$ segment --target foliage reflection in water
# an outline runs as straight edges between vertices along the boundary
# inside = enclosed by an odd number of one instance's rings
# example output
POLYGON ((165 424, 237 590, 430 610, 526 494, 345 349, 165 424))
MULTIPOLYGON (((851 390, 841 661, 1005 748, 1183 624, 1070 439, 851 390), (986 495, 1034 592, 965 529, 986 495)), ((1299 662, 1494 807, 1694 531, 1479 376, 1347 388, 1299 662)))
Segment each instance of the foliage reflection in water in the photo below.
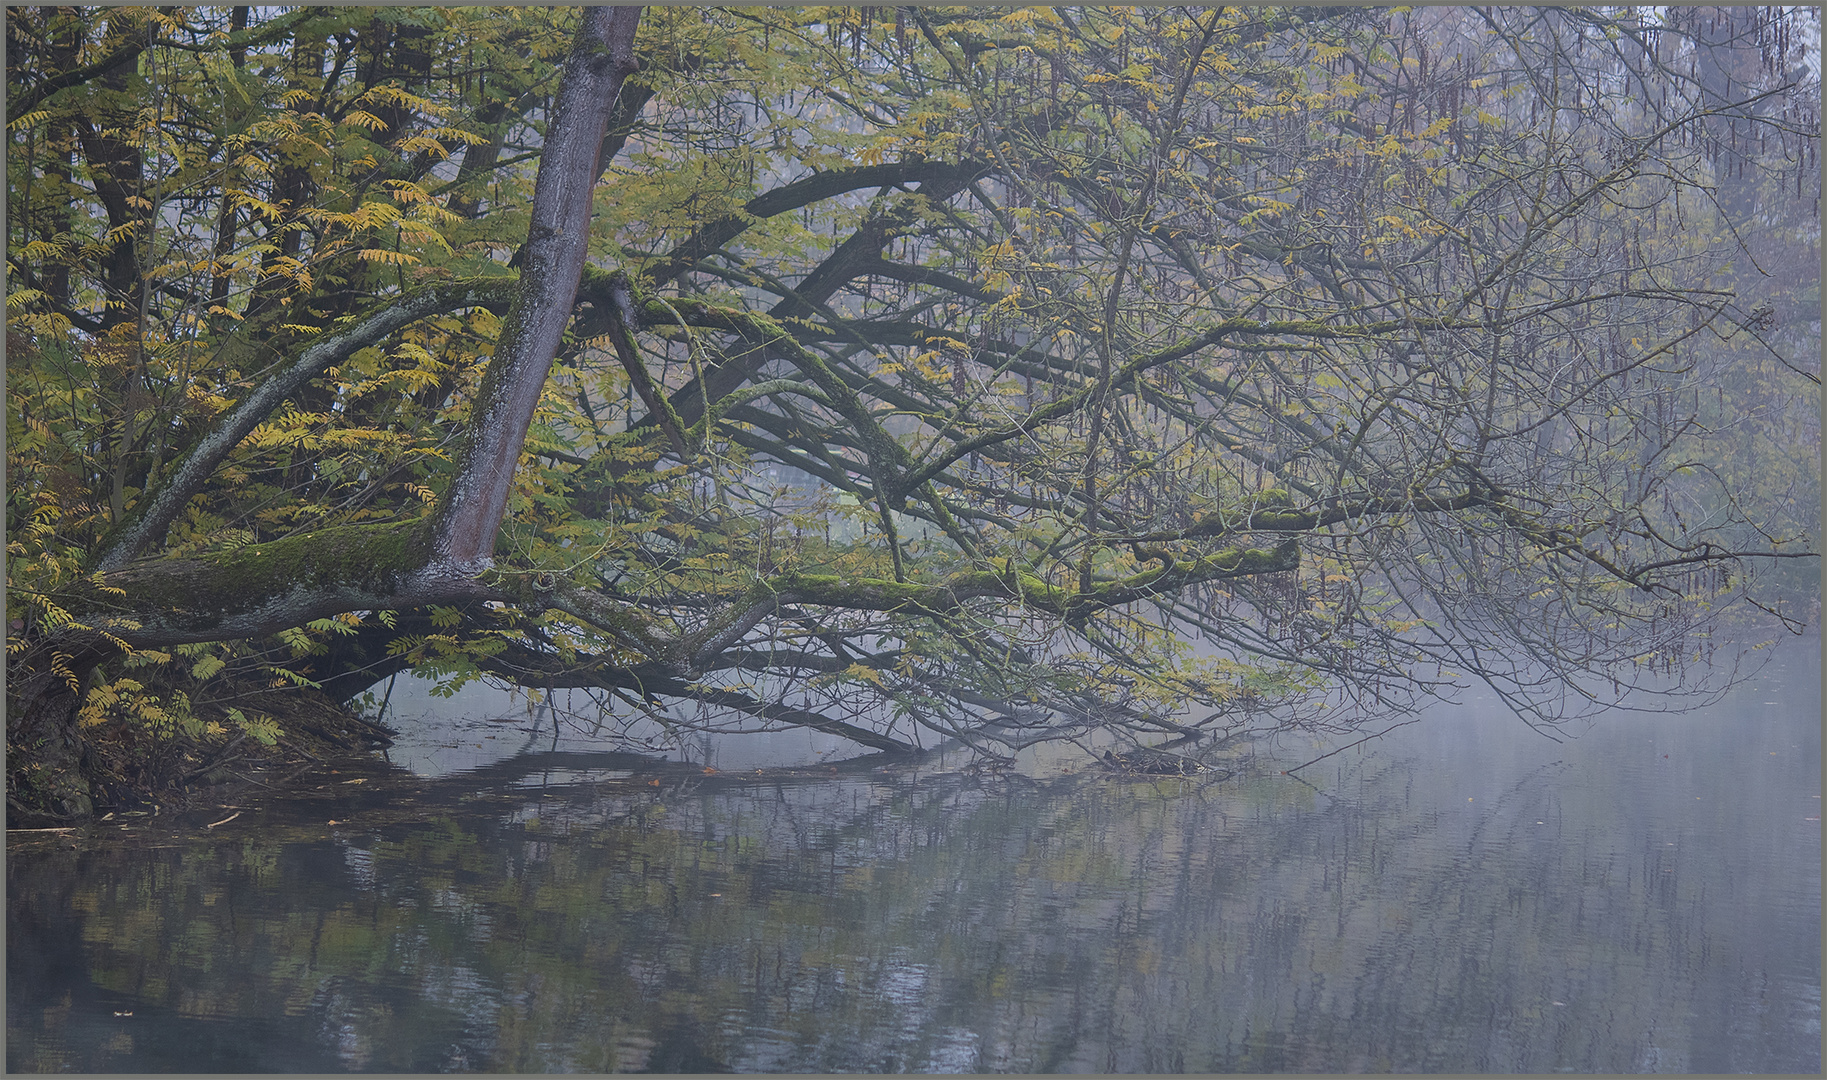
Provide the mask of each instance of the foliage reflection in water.
POLYGON ((66 843, 15 839, 9 861, 8 1062, 10 1070, 761 1071, 1815 1071, 1819 1070, 1820 748, 1818 677, 1799 663, 1791 680, 1777 666, 1717 708, 1685 717, 1611 716, 1577 740, 1556 746, 1490 708, 1448 711, 1288 779, 1278 770, 1312 755, 1310 746, 1272 748, 1228 781, 1074 775, 1046 780, 909 770, 783 782, 671 772, 663 784, 607 772, 561 786, 476 789, 435 808, 359 817, 353 825, 288 824, 279 805, 213 831, 148 827, 66 843))

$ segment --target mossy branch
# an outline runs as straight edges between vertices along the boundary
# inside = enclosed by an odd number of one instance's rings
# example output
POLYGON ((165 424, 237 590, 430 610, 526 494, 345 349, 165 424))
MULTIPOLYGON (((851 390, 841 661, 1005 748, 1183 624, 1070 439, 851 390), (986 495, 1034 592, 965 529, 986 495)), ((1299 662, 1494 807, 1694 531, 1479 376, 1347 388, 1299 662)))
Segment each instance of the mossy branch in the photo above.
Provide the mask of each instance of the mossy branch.
POLYGON ((266 636, 319 618, 354 610, 394 609, 493 596, 487 589, 453 568, 438 568, 429 562, 429 538, 421 521, 333 526, 271 542, 190 557, 140 560, 115 571, 74 581, 59 593, 59 602, 83 622, 113 634, 135 648, 192 642, 266 636))
POLYGON ((751 604, 793 604, 859 610, 943 616, 951 614, 967 599, 996 598, 1059 615, 1075 615, 1093 609, 1117 606, 1197 583, 1292 570, 1299 565, 1299 545, 1291 539, 1271 549, 1233 548, 1168 564, 1122 577, 1096 581, 1088 591, 1055 585, 1009 562, 1001 568, 964 571, 937 583, 789 572, 756 584, 737 607, 747 611, 751 604))
POLYGON ((477 280, 439 285, 390 300, 344 327, 310 340, 291 365, 247 394, 199 441, 154 494, 142 499, 134 515, 106 542, 94 568, 105 572, 118 569, 159 538, 240 442, 279 405, 325 371, 410 324, 428 316, 479 306, 505 312, 512 299, 513 280, 477 280))

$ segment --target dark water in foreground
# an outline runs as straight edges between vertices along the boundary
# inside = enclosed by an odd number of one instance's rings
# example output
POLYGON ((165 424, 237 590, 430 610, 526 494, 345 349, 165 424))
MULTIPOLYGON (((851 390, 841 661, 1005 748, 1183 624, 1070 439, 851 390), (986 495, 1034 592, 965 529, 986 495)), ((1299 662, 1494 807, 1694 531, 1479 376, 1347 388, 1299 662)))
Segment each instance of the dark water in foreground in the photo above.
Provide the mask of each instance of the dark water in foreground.
POLYGON ((163 818, 57 842, 40 834, 8 838, 7 1058, 9 1071, 1103 1071, 1800 1072, 1820 1071, 1821 719, 1815 643, 1802 641, 1720 707, 1682 717, 1610 716, 1575 741, 1557 746, 1487 705, 1449 710, 1287 779, 1278 770, 1318 753, 1310 745, 1258 748, 1256 763, 1225 782, 1116 780, 1092 774, 1035 781, 909 770, 762 782, 688 773, 563 772, 381 796, 351 824, 327 824, 347 803, 272 804, 213 830, 163 818))

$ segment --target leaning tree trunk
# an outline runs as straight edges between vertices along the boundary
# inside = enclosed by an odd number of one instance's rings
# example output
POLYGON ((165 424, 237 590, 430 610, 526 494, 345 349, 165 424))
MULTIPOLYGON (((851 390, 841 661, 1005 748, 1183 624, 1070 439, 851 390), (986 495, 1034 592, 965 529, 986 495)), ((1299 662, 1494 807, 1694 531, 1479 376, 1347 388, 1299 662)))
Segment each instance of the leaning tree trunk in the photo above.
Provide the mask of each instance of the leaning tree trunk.
MULTIPOLYGON (((642 8, 588 7, 566 63, 537 175, 524 269, 472 413, 469 439, 446 498, 427 529, 411 525, 334 527, 209 557, 126 561, 159 536, 175 511, 200 489, 249 426, 285 399, 284 387, 250 396, 256 407, 236 409, 199 445, 140 519, 106 545, 96 578, 81 579, 57 598, 78 622, 40 636, 9 662, 7 711, 9 817, 85 817, 91 804, 81 765, 86 750, 76 720, 87 673, 112 652, 97 645, 118 641, 134 647, 265 636, 333 614, 503 598, 501 590, 476 580, 488 568, 524 439, 575 301, 587 250, 590 212, 605 131, 626 77, 636 69, 633 41, 642 8)), ((492 289, 459 287, 427 301, 426 294, 403 299, 398 317, 376 316, 281 374, 280 379, 310 378, 309 368, 435 310, 492 303, 492 289)))
POLYGON ((486 564, 490 559, 523 443, 572 310, 587 255, 592 196, 600 170, 599 157, 608 122, 625 77, 636 69, 632 38, 641 13, 640 8, 589 8, 566 67, 538 170, 518 294, 503 325, 501 339, 486 372, 471 420, 472 434, 458 463, 457 475, 436 518, 435 558, 459 565, 486 564))

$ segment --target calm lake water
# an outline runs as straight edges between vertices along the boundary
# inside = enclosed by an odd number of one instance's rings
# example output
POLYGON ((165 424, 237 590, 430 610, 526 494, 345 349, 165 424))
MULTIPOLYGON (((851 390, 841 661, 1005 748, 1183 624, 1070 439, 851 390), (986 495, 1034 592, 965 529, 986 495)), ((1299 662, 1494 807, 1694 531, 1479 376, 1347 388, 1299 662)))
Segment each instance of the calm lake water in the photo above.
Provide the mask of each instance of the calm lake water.
POLYGON ((1559 745, 1477 699, 1287 777, 1279 771, 1324 751, 1307 740, 1257 746, 1229 780, 1120 780, 1093 772, 1028 780, 928 766, 767 777, 558 754, 406 783, 372 771, 324 777, 310 799, 246 803, 241 818, 207 829, 223 813, 110 822, 82 835, 12 834, 7 865, 7 1068, 12 1071, 1103 1071, 1819 1072, 1821 1068, 1821 736, 1819 640, 1791 641, 1770 666, 1718 706, 1682 717, 1613 713, 1559 745))

